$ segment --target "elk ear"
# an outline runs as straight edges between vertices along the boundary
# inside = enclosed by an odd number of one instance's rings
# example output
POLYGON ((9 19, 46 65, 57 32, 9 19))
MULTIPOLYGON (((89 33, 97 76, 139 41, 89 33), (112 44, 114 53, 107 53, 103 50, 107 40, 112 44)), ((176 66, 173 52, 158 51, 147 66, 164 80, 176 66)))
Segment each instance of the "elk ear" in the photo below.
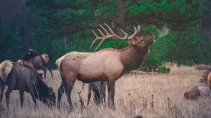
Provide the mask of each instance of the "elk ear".
POLYGON ((139 38, 140 37, 136 36, 132 39, 128 40, 128 42, 132 45, 138 44, 137 43, 139 38))
POLYGON ((53 95, 53 90, 50 86, 49 88, 49 94, 52 95, 53 95))

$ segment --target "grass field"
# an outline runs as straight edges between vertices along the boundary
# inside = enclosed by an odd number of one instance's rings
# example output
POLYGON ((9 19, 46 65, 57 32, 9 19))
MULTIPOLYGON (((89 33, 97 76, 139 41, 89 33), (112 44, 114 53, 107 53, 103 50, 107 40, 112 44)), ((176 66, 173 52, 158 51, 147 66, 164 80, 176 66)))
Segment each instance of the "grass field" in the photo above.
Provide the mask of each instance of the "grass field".
MULTIPOLYGON (((97 106, 93 103, 93 99, 91 98, 90 104, 83 109, 81 109, 79 99, 79 95, 76 93, 82 91, 82 98, 86 104, 87 101, 88 87, 86 83, 83 91, 82 88, 82 82, 76 81, 72 93, 73 110, 70 114, 68 109, 68 104, 67 99, 65 93, 62 97, 62 103, 60 112, 56 107, 50 109, 44 105, 40 102, 38 102, 38 108, 34 109, 34 105, 30 96, 29 93, 25 93, 24 107, 21 110, 18 91, 13 91, 10 96, 10 110, 6 110, 0 111, 0 117, 3 118, 69 118, 67 117, 74 118, 132 118, 135 116, 141 115, 145 118, 211 118, 211 106, 209 97, 205 98, 200 98, 194 101, 192 100, 187 100, 183 99, 181 95, 184 90, 192 86, 203 86, 199 81, 203 73, 203 70, 197 70, 193 67, 174 67, 169 74, 146 73, 134 74, 128 74, 116 81, 115 94, 115 110, 110 109, 107 107, 107 103, 104 105, 97 106)), ((57 97, 57 90, 60 86, 61 82, 60 76, 58 71, 54 69, 53 73, 56 79, 52 80, 48 71, 47 79, 44 80, 48 85, 52 87, 57 97)), ((1 105, 5 107, 5 95, 1 105)))

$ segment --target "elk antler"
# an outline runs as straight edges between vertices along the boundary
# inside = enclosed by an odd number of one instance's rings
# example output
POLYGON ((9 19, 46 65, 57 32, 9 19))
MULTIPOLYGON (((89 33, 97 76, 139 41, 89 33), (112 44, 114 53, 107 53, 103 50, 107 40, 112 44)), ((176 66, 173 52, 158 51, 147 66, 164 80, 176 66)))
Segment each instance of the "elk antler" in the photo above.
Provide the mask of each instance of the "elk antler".
POLYGON ((102 33, 102 31, 98 29, 98 30, 103 37, 96 36, 98 35, 92 30, 92 31, 96 38, 95 39, 92 43, 90 47, 91 48, 96 41, 97 40, 102 40, 96 48, 95 51, 96 51, 98 47, 102 44, 105 39, 110 39, 108 38, 117 39, 124 39, 122 40, 127 39, 128 35, 129 34, 125 33, 121 28, 121 30, 124 34, 125 36, 123 38, 116 35, 108 25, 104 23, 109 30, 110 30, 111 34, 110 35, 107 31, 103 26, 99 25, 104 31, 106 34, 106 35, 102 33))
POLYGON ((137 28, 134 26, 135 31, 134 31, 133 35, 130 36, 126 39, 130 39, 129 40, 134 38, 135 35, 140 32, 140 26, 138 24, 137 28))

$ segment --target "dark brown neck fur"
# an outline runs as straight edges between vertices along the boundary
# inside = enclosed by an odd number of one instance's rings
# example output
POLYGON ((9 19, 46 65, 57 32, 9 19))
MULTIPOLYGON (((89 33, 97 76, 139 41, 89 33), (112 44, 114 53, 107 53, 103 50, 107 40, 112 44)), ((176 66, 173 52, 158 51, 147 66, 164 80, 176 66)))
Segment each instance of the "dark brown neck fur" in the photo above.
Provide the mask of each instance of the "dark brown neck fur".
POLYGON ((132 70, 137 69, 139 68, 147 55, 148 55, 149 51, 148 47, 147 47, 143 49, 141 49, 134 45, 131 45, 125 48, 120 50, 121 51, 120 60, 122 64, 124 67, 122 73, 122 75, 132 70))

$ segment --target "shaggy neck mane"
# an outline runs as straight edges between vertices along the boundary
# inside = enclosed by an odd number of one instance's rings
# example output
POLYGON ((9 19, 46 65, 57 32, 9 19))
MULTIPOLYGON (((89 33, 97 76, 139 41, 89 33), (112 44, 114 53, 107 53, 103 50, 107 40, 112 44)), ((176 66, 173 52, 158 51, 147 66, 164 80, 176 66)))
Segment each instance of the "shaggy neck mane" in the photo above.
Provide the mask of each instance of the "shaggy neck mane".
POLYGON ((125 48, 120 50, 120 60, 124 68, 123 67, 122 76, 123 74, 135 69, 138 69, 141 65, 147 55, 148 55, 149 51, 148 47, 141 49, 134 45, 131 45, 125 48))

